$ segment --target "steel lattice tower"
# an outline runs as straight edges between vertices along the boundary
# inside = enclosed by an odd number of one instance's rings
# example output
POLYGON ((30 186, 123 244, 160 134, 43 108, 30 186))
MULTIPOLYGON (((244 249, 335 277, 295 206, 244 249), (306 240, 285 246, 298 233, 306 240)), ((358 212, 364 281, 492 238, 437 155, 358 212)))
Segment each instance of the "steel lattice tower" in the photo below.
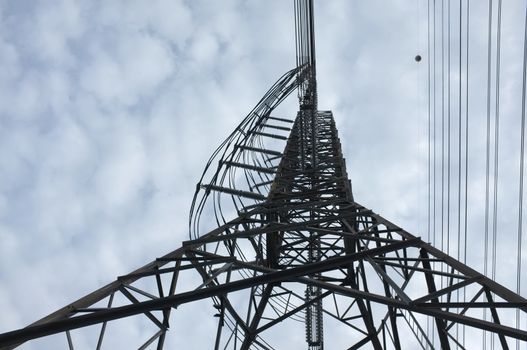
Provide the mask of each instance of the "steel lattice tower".
POLYGON ((324 332, 333 332, 338 324, 349 339, 347 348, 400 349, 415 343, 414 348, 463 348, 459 339, 460 327, 470 335, 486 331, 494 333, 505 350, 513 338, 527 342, 527 331, 513 328, 508 321, 516 310, 527 313, 527 300, 453 258, 370 210, 355 202, 332 112, 318 111, 312 0, 295 0, 297 67, 280 78, 251 112, 213 154, 197 187, 190 215, 190 239, 179 248, 124 276, 25 328, 0 335, 2 349, 10 349, 35 338, 65 332, 65 344, 72 350, 75 343, 70 330, 99 324, 95 344, 97 349, 104 348, 108 324, 118 327, 121 319, 133 316, 147 318, 156 330, 138 348, 163 348, 169 327, 177 327, 177 321, 169 322, 180 305, 210 298, 217 317, 217 329, 210 342, 210 349, 265 349, 282 348, 267 339, 267 333, 290 319, 303 323, 308 350, 324 349, 324 332), (293 91, 298 91, 299 110, 294 120, 271 116, 276 107, 293 91), (217 226, 201 235, 202 215, 209 222, 214 213, 217 226), (183 282, 188 274, 199 277, 197 284, 183 282), (241 304, 237 292, 244 292, 246 296, 241 304), (333 327, 324 327, 324 320, 331 320, 333 327), (275 150, 281 142, 286 144, 282 151, 275 150), (428 320, 432 335, 426 329, 428 320))

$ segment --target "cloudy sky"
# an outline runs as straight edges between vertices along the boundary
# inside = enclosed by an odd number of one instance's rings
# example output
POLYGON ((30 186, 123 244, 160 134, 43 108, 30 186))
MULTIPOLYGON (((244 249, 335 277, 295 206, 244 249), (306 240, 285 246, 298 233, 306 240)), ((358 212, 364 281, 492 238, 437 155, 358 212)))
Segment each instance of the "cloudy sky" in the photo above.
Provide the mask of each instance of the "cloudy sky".
MULTIPOLYGON (((0 310, 0 332, 19 328, 180 245, 187 237, 187 217, 193 190, 209 154, 252 107, 275 80, 295 65, 293 1, 212 1, 154 0, 150 1, 26 0, 0 0, 0 310)), ((336 1, 315 2, 319 108, 333 110, 357 201, 427 240, 428 102, 427 1, 410 0, 336 1), (414 61, 416 53, 424 56, 421 64, 414 61)), ((498 260, 501 272, 497 280, 515 289, 519 128, 521 101, 521 67, 525 0, 504 0, 502 18, 498 204, 498 260)), ((469 104, 470 115, 469 262, 482 271, 485 186, 487 3, 471 2, 469 104)), ((458 1, 451 0, 452 61, 451 66, 452 147, 452 227, 457 227, 458 49, 458 1)), ((437 33, 436 82, 441 82, 441 33, 437 33)), ((441 85, 437 85, 437 136, 441 137, 441 85)), ((438 4, 436 28, 440 28, 441 10, 438 4)))

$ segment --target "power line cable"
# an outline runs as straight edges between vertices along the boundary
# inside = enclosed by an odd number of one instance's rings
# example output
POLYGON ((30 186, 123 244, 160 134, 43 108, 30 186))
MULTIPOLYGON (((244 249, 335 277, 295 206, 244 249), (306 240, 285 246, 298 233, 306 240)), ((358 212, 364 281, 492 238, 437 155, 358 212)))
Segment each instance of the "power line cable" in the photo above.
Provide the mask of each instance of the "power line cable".
MULTIPOLYGON (((488 23, 488 40, 487 63, 487 113, 486 136, 486 176, 485 189, 486 187, 485 196, 485 226, 484 249, 484 274, 488 276, 488 252, 489 222, 489 199, 490 195, 489 191, 490 187, 489 185, 490 177, 490 120, 491 88, 491 54, 492 46, 491 48, 492 20, 492 0, 489 0, 488 23)), ((483 349, 486 350, 486 330, 483 333, 483 349)), ((483 313, 484 320, 486 320, 486 309, 484 308, 483 313)))
MULTIPOLYGON (((494 129, 495 133, 494 138, 494 166, 493 199, 493 216, 492 239, 492 265, 491 276, 494 281, 496 278, 497 252, 497 236, 498 214, 499 165, 499 147, 500 105, 500 73, 501 51, 501 10, 502 0, 498 0, 497 22, 496 55, 495 102, 496 105, 495 110, 495 125, 494 129)), ((494 345, 495 333, 491 333, 491 349, 494 349, 494 345)))
MULTIPOLYGON (((444 179, 445 175, 445 55, 444 26, 445 19, 444 18, 444 1, 442 1, 441 8, 441 250, 444 251, 444 221, 445 183, 444 179)), ((441 276, 441 285, 444 278, 441 276)), ((442 267, 443 272, 443 264, 442 267)))
MULTIPOLYGON (((430 36, 431 32, 430 27, 430 0, 428 0, 427 3, 427 58, 428 80, 428 160, 428 200, 427 231, 427 239, 430 243, 431 234, 430 236, 431 220, 431 57, 430 36)), ((431 317, 427 316, 427 338, 430 334, 430 318, 431 317)))
MULTIPOLYGON (((466 264, 467 257, 467 253, 468 209, 468 193, 469 161, 469 89, 469 46, 470 30, 469 32, 470 25, 469 21, 470 17, 470 0, 467 0, 466 21, 466 55, 465 57, 466 61, 465 95, 466 100, 465 105, 465 177, 464 210, 464 246, 463 263, 466 264)), ((463 325, 463 347, 465 344, 465 325, 463 325)), ((463 297, 463 301, 466 302, 466 287, 464 287, 463 297)))
MULTIPOLYGON (((436 218, 437 212, 436 208, 437 200, 437 193, 436 189, 437 177, 436 161, 437 157, 436 133, 437 119, 436 115, 437 111, 436 104, 436 86, 437 70, 436 66, 437 50, 436 40, 437 36, 436 17, 436 0, 434 0, 433 3, 433 243, 436 247, 436 218)), ((435 329, 432 325, 431 330, 432 346, 435 346, 435 329)), ((435 261, 432 266, 435 270, 435 261)))
POLYGON ((427 55, 428 63, 427 61, 428 77, 428 140, 428 234, 427 239, 430 243, 431 234, 430 236, 431 218, 431 59, 430 52, 431 54, 430 43, 430 0, 428 0, 427 13, 427 36, 428 40, 427 45, 427 55))
POLYGON ((447 190, 446 223, 446 249, 448 255, 450 251, 450 203, 451 181, 451 144, 451 19, 451 0, 448 0, 447 23, 447 86, 447 125, 447 190))
MULTIPOLYGON (((445 3, 443 0, 441 3, 441 247, 441 251, 445 252, 445 179, 445 3)), ((443 288, 444 280, 444 276, 441 274, 440 281, 441 290, 443 288)), ((444 264, 440 264, 441 272, 444 272, 444 264)))
POLYGON ((437 157, 436 136, 436 126, 437 122, 436 111, 436 76, 437 74, 436 63, 436 2, 435 0, 433 2, 433 33, 434 31, 433 40, 433 144, 433 209, 433 245, 436 246, 436 215, 437 211, 436 208, 437 176, 436 161, 437 157))
MULTIPOLYGON (((519 185, 518 208, 518 223, 517 246, 517 268, 516 293, 521 296, 522 268, 522 258, 523 214, 523 194, 524 176, 525 142, 525 124, 526 102, 526 87, 527 83, 526 79, 527 69, 527 3, 526 5, 525 21, 524 30, 524 41, 523 46, 524 52, 523 59, 522 82, 522 95, 521 118, 520 156, 519 165, 519 185)), ((520 310, 516 309, 516 328, 520 330, 520 310)), ((516 349, 520 350, 520 341, 516 339, 516 349)))
MULTIPOLYGON (((462 0, 459 0, 459 39, 458 51, 459 49, 458 58, 458 178, 457 211, 457 260, 460 261, 461 243, 461 188, 462 184, 461 179, 462 165, 461 161, 462 151, 462 79, 462 13, 463 15, 462 6, 462 0)), ((459 302, 460 296, 460 290, 457 288, 456 295, 456 301, 459 302)), ((459 328, 456 324, 456 338, 459 338, 459 328)))

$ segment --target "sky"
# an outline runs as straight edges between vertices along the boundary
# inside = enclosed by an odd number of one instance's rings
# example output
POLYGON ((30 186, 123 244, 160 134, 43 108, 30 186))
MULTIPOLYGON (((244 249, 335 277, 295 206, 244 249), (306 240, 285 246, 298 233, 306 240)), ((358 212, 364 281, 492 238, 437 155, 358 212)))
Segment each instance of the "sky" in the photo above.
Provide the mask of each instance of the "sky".
MULTIPOLYGON (((273 82, 295 65, 293 1, 212 1, 154 0, 150 1, 24 0, 0 0, 0 310, 0 332, 19 328, 175 248, 188 238, 188 212, 195 186, 210 154, 257 102, 273 82)), ((428 199, 428 69, 427 38, 427 0, 361 1, 316 1, 315 15, 319 109, 333 111, 357 201, 426 240, 431 240, 427 227, 428 199), (424 57, 419 64, 413 59, 418 53, 424 57)), ((504 0, 503 4, 501 50, 498 206, 496 218, 499 268, 498 281, 515 290, 519 136, 521 109, 521 66, 525 1, 504 0)), ((485 196, 487 2, 471 2, 469 74, 470 161, 468 230, 469 244, 467 262, 482 272, 485 196)), ((451 66, 452 164, 451 217, 452 233, 457 235, 458 67, 458 1, 451 0, 452 59, 451 66)), ((436 149, 441 153, 441 77, 442 61, 439 49, 436 56, 436 149)), ((436 10, 436 28, 440 28, 440 10, 436 10)), ((495 116, 494 96, 491 103, 492 121, 495 116)), ((436 195, 436 207, 441 208, 441 195, 436 195)), ((440 192, 441 169, 436 170, 440 192)), ((491 122, 491 150, 495 128, 491 122)), ((442 38, 437 33, 436 44, 440 48, 442 38)), ((451 254, 457 255, 457 246, 451 245, 451 254)), ((285 111, 294 117, 294 107, 285 111)))

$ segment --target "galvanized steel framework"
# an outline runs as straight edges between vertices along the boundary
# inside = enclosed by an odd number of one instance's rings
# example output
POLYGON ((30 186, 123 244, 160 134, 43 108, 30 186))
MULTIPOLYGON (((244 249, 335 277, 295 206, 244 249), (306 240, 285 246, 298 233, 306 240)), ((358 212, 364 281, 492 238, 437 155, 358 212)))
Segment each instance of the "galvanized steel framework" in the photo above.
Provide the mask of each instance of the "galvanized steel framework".
POLYGON ((129 316, 141 315, 151 322, 155 330, 140 348, 163 348, 171 316, 181 304, 211 298, 218 320, 215 336, 211 336, 210 347, 216 349, 271 349, 281 346, 266 339, 266 333, 288 319, 304 323, 307 348, 324 349, 324 318, 349 330, 349 348, 400 349, 409 344, 412 337, 416 348, 462 348, 460 324, 469 329, 493 332, 504 349, 513 338, 527 342, 527 331, 511 327, 513 314, 517 309, 527 313, 527 300, 435 248, 355 201, 353 196, 332 112, 317 109, 313 6, 311 0, 294 0, 297 44, 297 67, 280 78, 245 119, 213 154, 198 185, 190 216, 190 238, 183 246, 42 319, 27 327, 0 335, 1 348, 9 349, 35 338, 65 332, 65 344, 74 349, 70 330, 98 324, 96 349, 104 347, 107 324, 129 316), (295 89, 299 98, 299 112, 294 120, 271 116, 275 108, 295 89), (201 236, 202 214, 208 223, 214 213, 217 226, 201 236), (245 291, 248 297, 243 308, 232 299, 237 291, 245 291), (200 282, 194 285, 180 282, 187 275, 199 276, 200 282), (423 322, 427 318, 435 328, 431 333, 423 322), (280 142, 285 142, 284 150, 279 152, 280 142), (235 220, 224 219, 234 212, 235 220), (485 318, 481 310, 487 310, 489 317, 485 318))

